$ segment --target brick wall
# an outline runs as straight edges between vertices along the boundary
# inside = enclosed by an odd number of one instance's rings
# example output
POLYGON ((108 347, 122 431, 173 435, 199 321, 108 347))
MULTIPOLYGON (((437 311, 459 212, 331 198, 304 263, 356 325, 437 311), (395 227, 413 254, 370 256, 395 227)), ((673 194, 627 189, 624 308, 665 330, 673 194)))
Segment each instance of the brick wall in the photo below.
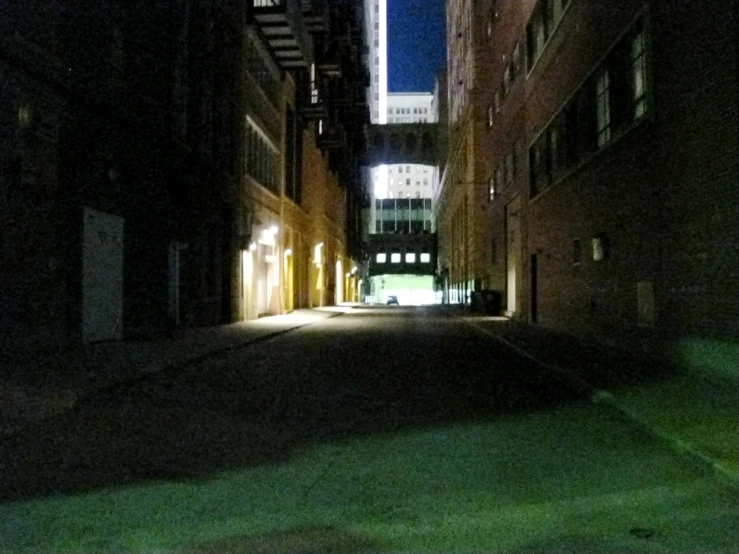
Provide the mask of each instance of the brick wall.
MULTIPOLYGON (((528 203, 528 259, 536 252, 539 261, 538 298, 541 323, 608 338, 653 332, 638 327, 637 294, 640 282, 651 283, 655 290, 655 332, 660 336, 679 334, 737 335, 737 270, 734 262, 737 240, 737 152, 736 65, 730 8, 716 0, 706 0, 696 3, 653 3, 648 10, 653 95, 650 115, 528 203), (600 235, 607 239, 608 255, 605 261, 593 262, 591 240, 600 235), (573 261, 573 240, 581 240, 582 258, 578 265, 573 261)), ((559 43, 554 37, 528 79, 527 134, 533 140, 641 10, 641 2, 621 2, 617 8, 574 1, 561 25, 565 35, 559 43)), ((523 283, 525 297, 530 283, 523 283)))

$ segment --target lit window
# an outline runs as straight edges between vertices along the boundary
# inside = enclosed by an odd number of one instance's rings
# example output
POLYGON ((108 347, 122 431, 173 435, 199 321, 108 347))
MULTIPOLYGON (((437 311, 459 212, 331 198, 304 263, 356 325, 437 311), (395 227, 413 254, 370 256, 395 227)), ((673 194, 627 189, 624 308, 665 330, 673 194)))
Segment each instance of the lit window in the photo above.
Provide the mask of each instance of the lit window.
POLYGON ((401 254, 399 253, 392 253, 391 256, 391 263, 400 263, 401 261, 401 254))
POLYGON ((406 253, 405 258, 405 262, 408 263, 415 263, 416 259, 416 254, 414 253, 406 253))
POLYGON ((512 83, 512 74, 511 65, 509 64, 504 71, 502 83, 502 87, 504 96, 508 94, 510 91, 512 83))
POLYGON ((420 256, 420 262, 423 263, 430 263, 431 259, 431 257, 429 253, 421 253, 420 256))
POLYGON ((634 118, 638 120, 646 111, 646 91, 647 87, 646 76, 646 64, 645 41, 644 31, 642 29, 632 41, 631 46, 632 82, 632 87, 633 95, 632 100, 634 108, 634 118))
POLYGON ((610 93, 609 89, 610 83, 609 74, 608 70, 604 70, 598 77, 596 85, 597 128, 598 142, 598 146, 603 146, 611 139, 610 112, 610 93))
POLYGON ((387 259, 387 257, 385 253, 379 253, 376 255, 376 259, 377 263, 385 263, 387 259))

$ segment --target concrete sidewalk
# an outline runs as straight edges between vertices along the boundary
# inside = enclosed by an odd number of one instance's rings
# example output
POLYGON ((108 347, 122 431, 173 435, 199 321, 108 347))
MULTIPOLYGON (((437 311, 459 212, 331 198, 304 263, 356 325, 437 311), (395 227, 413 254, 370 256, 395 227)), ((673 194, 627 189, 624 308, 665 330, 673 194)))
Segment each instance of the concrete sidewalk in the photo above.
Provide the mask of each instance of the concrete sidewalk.
POLYGON ((179 330, 169 337, 150 340, 133 340, 93 344, 55 353, 0 351, 0 436, 10 434, 30 422, 43 420, 73 408, 79 399, 96 391, 139 378, 143 375, 185 366, 202 360, 208 357, 254 343, 309 324, 350 311, 354 306, 346 304, 338 306, 293 311, 289 314, 220 326, 179 330))
MULTIPOLYGON (((448 313, 461 318, 472 326, 502 342, 568 381, 589 392, 594 401, 610 406, 623 416, 662 440, 672 448, 711 472, 734 488, 739 489, 739 380, 717 379, 710 375, 687 371, 667 361, 590 342, 571 335, 549 331, 540 327, 510 321, 506 319, 479 315, 460 308, 447 308, 448 313)), ((724 368, 726 376, 736 372, 736 368, 724 368)))

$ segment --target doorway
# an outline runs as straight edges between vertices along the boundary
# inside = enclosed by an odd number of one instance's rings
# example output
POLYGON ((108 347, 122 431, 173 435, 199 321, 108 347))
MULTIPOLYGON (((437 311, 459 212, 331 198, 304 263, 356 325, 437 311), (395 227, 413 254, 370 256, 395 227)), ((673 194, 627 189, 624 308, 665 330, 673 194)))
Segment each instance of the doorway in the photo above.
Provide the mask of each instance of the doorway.
POLYGON ((538 259, 537 254, 532 254, 530 261, 530 284, 531 288, 530 311, 530 319, 531 323, 537 323, 538 317, 538 259))

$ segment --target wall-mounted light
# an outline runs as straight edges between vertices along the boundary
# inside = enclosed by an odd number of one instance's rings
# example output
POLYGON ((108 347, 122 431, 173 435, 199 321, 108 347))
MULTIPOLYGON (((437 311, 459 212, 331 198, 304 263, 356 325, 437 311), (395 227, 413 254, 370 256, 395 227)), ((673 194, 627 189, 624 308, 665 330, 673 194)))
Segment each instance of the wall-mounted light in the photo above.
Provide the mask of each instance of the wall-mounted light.
POLYGON ((288 248, 287 248, 284 253, 284 256, 287 257, 291 256, 293 252, 292 249, 288 248))
POLYGON ((278 226, 274 225, 273 225, 269 227, 269 232, 274 235, 277 234, 279 229, 278 226))
POLYGON ((355 266, 351 269, 351 273, 353 274, 356 273, 358 269, 357 266, 355 266))
POLYGON ((257 244, 254 242, 252 242, 249 246, 249 250, 251 251, 255 251, 257 247, 257 244))

